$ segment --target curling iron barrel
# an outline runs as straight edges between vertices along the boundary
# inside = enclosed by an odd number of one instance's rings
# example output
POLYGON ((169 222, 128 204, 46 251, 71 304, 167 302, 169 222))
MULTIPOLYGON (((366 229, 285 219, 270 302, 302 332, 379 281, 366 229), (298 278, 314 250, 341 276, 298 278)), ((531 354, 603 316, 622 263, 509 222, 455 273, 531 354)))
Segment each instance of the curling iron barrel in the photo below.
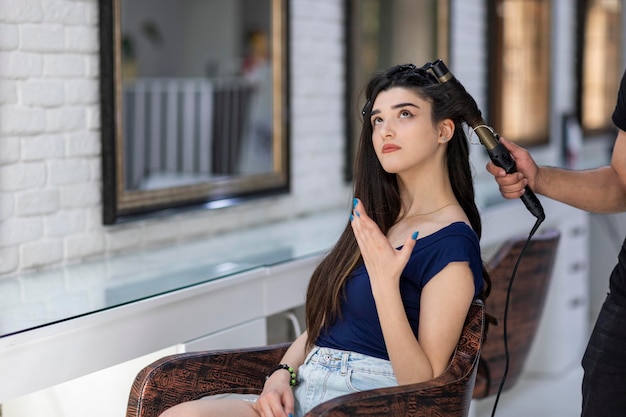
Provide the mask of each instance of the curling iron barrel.
MULTIPOLYGON (((473 120, 465 120, 474 131, 485 148, 490 158, 494 164, 502 168, 508 173, 516 172, 516 167, 515 162, 508 151, 499 140, 499 136, 492 127, 489 126, 480 115, 480 111, 477 109, 477 113, 473 120)), ((469 94, 441 60, 437 60, 429 66, 437 78, 440 84, 446 84, 450 82, 457 88, 473 100, 469 94)), ((545 220, 545 214, 540 202, 532 190, 526 185, 525 193, 520 197, 531 214, 541 221, 545 220)))

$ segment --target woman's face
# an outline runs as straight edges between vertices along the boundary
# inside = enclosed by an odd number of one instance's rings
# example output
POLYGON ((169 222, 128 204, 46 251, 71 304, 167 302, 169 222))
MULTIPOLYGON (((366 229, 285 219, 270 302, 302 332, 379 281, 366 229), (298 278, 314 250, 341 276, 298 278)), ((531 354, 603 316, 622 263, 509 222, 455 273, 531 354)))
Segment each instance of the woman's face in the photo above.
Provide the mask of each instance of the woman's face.
POLYGON ((431 116, 431 103, 421 98, 412 90, 400 87, 395 87, 378 94, 373 104, 370 120, 372 127, 372 142, 378 158, 384 170, 390 173, 399 174, 418 167, 428 165, 435 160, 434 155, 443 148, 443 139, 446 135, 442 128, 434 125, 431 116))

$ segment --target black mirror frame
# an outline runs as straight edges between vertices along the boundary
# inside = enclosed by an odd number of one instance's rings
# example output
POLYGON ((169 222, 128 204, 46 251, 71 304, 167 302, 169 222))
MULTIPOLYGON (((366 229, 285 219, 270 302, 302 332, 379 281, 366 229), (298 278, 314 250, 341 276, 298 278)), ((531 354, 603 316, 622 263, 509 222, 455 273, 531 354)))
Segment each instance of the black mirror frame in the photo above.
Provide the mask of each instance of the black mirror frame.
POLYGON ((289 0, 271 0, 272 26, 272 57, 274 88, 273 113, 274 169, 272 173, 243 177, 233 177, 198 184, 150 190, 125 190, 123 172, 121 102, 120 0, 99 0, 100 75, 102 174, 102 205, 103 224, 108 225, 152 215, 162 215, 175 209, 210 208, 228 206, 247 199, 286 193, 290 190, 289 129, 288 23, 289 9, 289 0))

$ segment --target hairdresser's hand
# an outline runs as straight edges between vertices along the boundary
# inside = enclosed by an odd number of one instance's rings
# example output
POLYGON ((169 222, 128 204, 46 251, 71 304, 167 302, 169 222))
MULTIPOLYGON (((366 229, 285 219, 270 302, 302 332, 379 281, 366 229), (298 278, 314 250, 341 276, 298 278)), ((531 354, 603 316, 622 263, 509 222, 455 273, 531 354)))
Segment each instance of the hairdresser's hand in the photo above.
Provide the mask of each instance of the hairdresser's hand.
POLYGON ((365 266, 370 277, 371 286, 374 291, 382 285, 394 284, 396 289, 398 288, 399 278, 409 259, 417 237, 417 233, 408 236, 400 250, 395 249, 390 243, 387 238, 381 231, 376 223, 368 216, 362 203, 357 199, 355 199, 355 206, 352 213, 351 222, 352 228, 363 258, 365 266))
POLYGON ((508 199, 514 199, 520 197, 524 192, 527 184, 534 192, 539 171, 539 168, 527 150, 501 137, 500 142, 508 149, 515 162, 517 171, 508 175, 503 168, 496 166, 492 161, 488 162, 486 168, 495 178, 502 196, 508 199))
POLYGON ((291 417, 294 412, 294 398, 292 389, 289 383, 290 379, 289 373, 282 370, 274 372, 266 381, 262 392, 258 399, 253 405, 254 410, 262 417, 291 417))

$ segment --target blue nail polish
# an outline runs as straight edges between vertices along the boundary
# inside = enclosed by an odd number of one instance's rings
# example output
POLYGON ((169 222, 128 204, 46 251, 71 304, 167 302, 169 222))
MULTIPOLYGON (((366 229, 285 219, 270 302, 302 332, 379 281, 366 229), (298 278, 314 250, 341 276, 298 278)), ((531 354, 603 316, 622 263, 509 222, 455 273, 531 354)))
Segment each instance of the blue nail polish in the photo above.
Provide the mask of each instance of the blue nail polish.
POLYGON ((350 218, 351 223, 354 219, 353 215, 351 213, 350 218))
POLYGON ((355 211, 356 216, 359 217, 360 217, 360 215, 359 211, 355 211))
POLYGON ((290 413, 289 412, 288 417, 292 417, 294 416, 290 413))
POLYGON ((357 198, 353 198, 353 208, 355 208, 356 207, 358 203, 358 199, 357 198))
POLYGON ((412 239, 414 240, 418 240, 417 239, 419 233, 420 232, 416 231, 412 234, 412 239))

